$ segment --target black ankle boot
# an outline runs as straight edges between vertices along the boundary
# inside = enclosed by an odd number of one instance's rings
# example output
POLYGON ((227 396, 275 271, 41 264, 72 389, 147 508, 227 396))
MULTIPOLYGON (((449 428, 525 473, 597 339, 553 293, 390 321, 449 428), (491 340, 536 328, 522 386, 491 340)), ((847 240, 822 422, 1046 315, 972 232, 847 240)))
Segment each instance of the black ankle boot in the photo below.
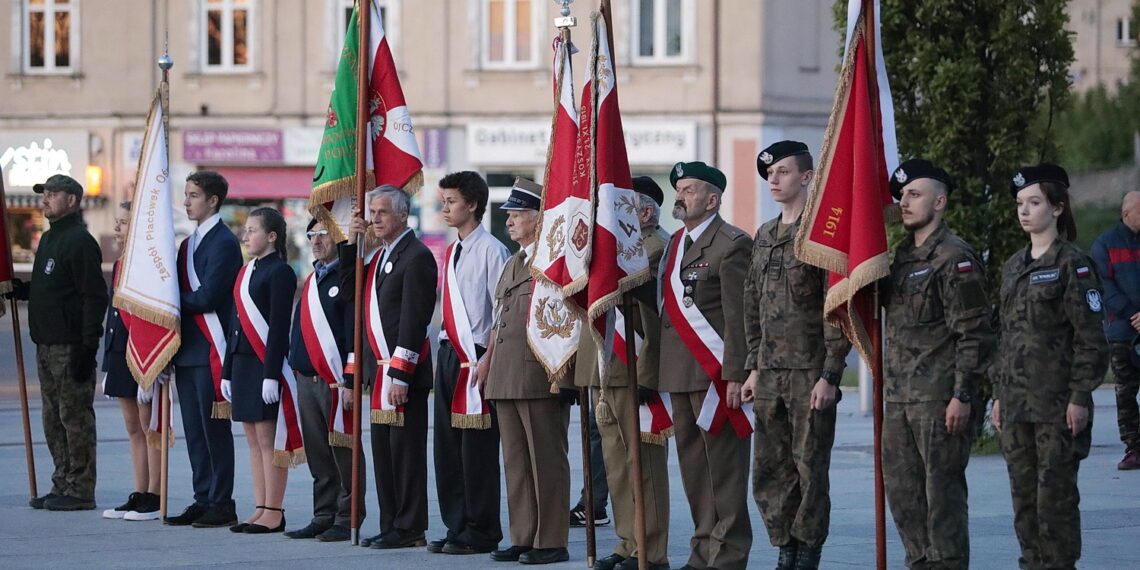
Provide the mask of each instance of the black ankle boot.
POLYGON ((798 550, 798 543, 795 539, 791 539, 788 544, 779 547, 779 553, 776 570, 795 570, 798 550))
POLYGON ((815 570, 819 567, 821 556, 822 546, 810 547, 803 544, 799 545, 796 557, 795 570, 815 570))

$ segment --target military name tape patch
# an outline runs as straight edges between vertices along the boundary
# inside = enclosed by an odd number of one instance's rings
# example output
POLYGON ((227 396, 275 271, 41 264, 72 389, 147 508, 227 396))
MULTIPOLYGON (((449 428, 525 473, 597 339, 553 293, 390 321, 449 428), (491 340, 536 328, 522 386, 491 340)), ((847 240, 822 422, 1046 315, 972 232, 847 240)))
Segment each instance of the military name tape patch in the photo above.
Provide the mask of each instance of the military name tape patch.
POLYGON ((1030 275, 1030 284, 1036 284, 1055 281, 1059 280, 1059 269, 1054 269, 1052 270, 1048 270, 1035 272, 1030 275))
POLYGON ((908 279, 912 279, 924 276, 931 272, 932 268, 929 267, 911 272, 908 276, 908 279))
POLYGON ((1093 312, 1100 312, 1102 307, 1102 302, 1100 292, 1095 289, 1089 289, 1086 293, 1086 300, 1090 310, 1093 312))

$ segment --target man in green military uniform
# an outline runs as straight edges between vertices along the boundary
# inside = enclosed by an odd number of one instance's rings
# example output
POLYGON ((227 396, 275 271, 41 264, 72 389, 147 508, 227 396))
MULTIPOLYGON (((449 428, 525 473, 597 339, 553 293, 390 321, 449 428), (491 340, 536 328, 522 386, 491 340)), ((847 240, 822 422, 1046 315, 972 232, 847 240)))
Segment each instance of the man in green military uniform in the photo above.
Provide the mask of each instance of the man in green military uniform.
POLYGON ((891 192, 900 202, 903 225, 910 235, 898 246, 891 268, 885 300, 887 312, 885 335, 885 407, 882 439, 884 482, 887 498, 906 552, 908 568, 969 568, 969 548, 966 470, 972 437, 971 404, 994 341, 982 263, 972 248, 941 221, 952 186, 947 172, 923 159, 912 159, 899 166, 890 179, 891 192))
POLYGON ((45 436, 55 467, 52 477, 53 486, 48 495, 34 498, 29 502, 33 508, 63 511, 95 509, 96 459, 96 430, 93 404, 95 381, 95 359, 103 331, 102 322, 107 306, 107 290, 101 268, 101 254, 98 244, 87 230, 80 213, 83 190, 76 180, 58 173, 32 189, 43 196, 43 214, 52 226, 43 235, 36 253, 30 283, 17 282, 14 292, 16 298, 28 301, 30 336, 37 346, 37 364, 43 404, 43 421, 45 436))
POLYGON ((851 344, 837 328, 825 323, 823 309, 828 272, 797 260, 793 247, 813 173, 812 158, 804 142, 782 141, 765 148, 757 157, 758 172, 767 179, 773 199, 781 206, 781 214, 760 227, 755 237, 750 267, 744 289, 745 333, 749 347, 745 368, 751 372, 742 389, 743 401, 755 401, 756 432, 754 442, 753 496, 763 516, 772 545, 779 547, 778 569, 818 568, 822 547, 828 535, 830 513, 829 468, 836 423, 836 404, 841 395, 838 386, 851 344))
MULTIPOLYGON (((596 561, 594 570, 638 569, 638 557, 646 556, 649 570, 668 569, 669 490, 666 440, 651 444, 641 439, 641 434, 628 429, 632 413, 626 365, 615 355, 611 356, 604 384, 600 381, 597 359, 597 348, 590 333, 581 334, 575 367, 575 384, 591 387, 595 407, 602 395, 598 389, 604 387, 604 398, 613 417, 599 419, 598 423, 609 491, 612 499, 615 527, 619 539, 612 554, 596 561), (629 442, 640 441, 642 484, 645 502, 646 546, 639 548, 634 531, 634 513, 630 447, 629 442)), ((658 379, 660 324, 656 303, 657 281, 651 280, 635 290, 637 311, 622 318, 630 318, 636 333, 642 340, 637 353, 637 380, 641 404, 656 396, 658 379)), ((651 268, 658 268, 669 236, 658 224, 663 196, 661 188, 650 177, 640 176, 633 179, 634 189, 637 193, 637 208, 643 241, 651 268)))

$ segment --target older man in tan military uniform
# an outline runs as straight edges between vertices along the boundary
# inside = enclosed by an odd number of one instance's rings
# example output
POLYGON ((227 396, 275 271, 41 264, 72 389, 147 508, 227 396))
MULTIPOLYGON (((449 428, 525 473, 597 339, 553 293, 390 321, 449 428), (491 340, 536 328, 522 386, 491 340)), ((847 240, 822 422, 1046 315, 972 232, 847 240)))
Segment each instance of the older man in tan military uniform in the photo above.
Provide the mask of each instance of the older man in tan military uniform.
MULTIPOLYGON (((616 354, 611 359, 604 384, 600 382, 597 360, 597 348, 590 334, 581 334, 575 368, 575 384, 592 387, 594 406, 602 395, 598 390, 604 386, 604 398, 613 418, 600 417, 598 422, 609 490, 612 500, 616 533, 619 539, 612 554, 595 562, 594 570, 633 570, 638 568, 638 556, 646 556, 649 570, 668 569, 669 488, 667 462, 668 451, 665 438, 652 444, 643 440, 641 433, 629 431, 632 412, 626 364, 616 354), (634 529, 634 512, 630 448, 631 441, 639 441, 645 509, 646 545, 642 548, 637 544, 634 529)), ((635 290, 637 312, 630 316, 636 334, 642 338, 636 361, 640 405, 657 395, 660 336, 660 323, 656 303, 657 283, 654 279, 635 290)), ((662 190, 651 178, 642 176, 633 179, 634 190, 638 192, 638 212, 643 240, 651 267, 658 267, 669 236, 658 224, 663 196, 662 190)))
POLYGON ((909 568, 967 568, 969 564, 967 485, 965 475, 972 437, 971 404, 994 340, 983 265, 973 249, 949 230, 941 219, 952 187, 947 173, 927 161, 915 158, 902 164, 893 174, 889 184, 893 195, 900 200, 903 224, 910 234, 898 247, 889 278, 889 291, 885 297, 887 312, 885 343, 885 408, 883 430, 883 467, 887 499, 906 552, 906 563, 909 568))
POLYGON ((756 234, 748 276, 744 289, 745 332, 749 349, 746 367, 751 372, 742 390, 744 401, 755 401, 756 430, 754 449, 753 496, 764 519, 772 545, 780 548, 777 569, 817 569, 823 545, 828 535, 830 514, 829 469, 836 422, 836 405, 841 395, 838 386, 851 344, 838 329, 824 322, 823 309, 828 273, 796 259, 793 247, 813 173, 812 158, 804 142, 780 141, 763 150, 757 157, 758 172, 767 179, 773 199, 781 206, 781 215, 763 225, 756 234))
POLYGON ((533 283, 527 267, 527 256, 535 239, 539 213, 541 186, 519 177, 508 200, 501 208, 509 213, 506 225, 511 238, 521 246, 520 251, 510 257, 502 273, 495 294, 495 316, 487 354, 477 369, 476 381, 485 385, 485 398, 494 402, 496 407, 506 476, 510 547, 492 552, 491 559, 498 561, 517 561, 527 564, 542 564, 566 561, 569 524, 566 514, 569 498, 568 430, 570 401, 576 400, 578 391, 566 382, 566 398, 560 398, 560 389, 552 387, 548 377, 527 343, 526 326, 533 283))
POLYGON ((670 242, 661 267, 662 314, 661 351, 659 390, 670 393, 682 481, 695 527, 686 569, 714 568, 731 570, 747 568, 752 535, 747 503, 747 480, 752 410, 742 408, 740 389, 745 377, 746 348, 741 301, 752 241, 745 232, 725 222, 718 214, 727 180, 722 171, 701 162, 675 164, 669 179, 678 193, 672 215, 685 223, 670 242))

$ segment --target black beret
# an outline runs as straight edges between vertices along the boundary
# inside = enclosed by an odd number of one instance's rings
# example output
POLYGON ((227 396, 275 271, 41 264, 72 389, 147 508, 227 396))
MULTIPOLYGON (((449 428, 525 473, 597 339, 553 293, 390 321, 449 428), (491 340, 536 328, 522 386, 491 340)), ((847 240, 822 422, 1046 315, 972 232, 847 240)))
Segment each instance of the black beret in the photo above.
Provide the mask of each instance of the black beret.
POLYGON ((314 217, 310 221, 307 225, 306 230, 306 232, 310 231, 315 225, 319 223, 318 219, 314 217))
POLYGON ((1042 163, 1035 166, 1024 166, 1016 172, 1011 181, 1010 192, 1015 197, 1020 190, 1028 186, 1042 182, 1053 182, 1062 184, 1065 188, 1069 188, 1069 179, 1065 170, 1060 166, 1049 163, 1042 163))
POLYGON ((503 210, 539 210, 541 206, 541 200, 542 186, 530 180, 521 177, 517 177, 513 186, 509 197, 499 208, 503 210))
POLYGON ((654 200, 660 207, 663 203, 664 195, 662 190, 659 186, 651 177, 645 176, 639 176, 632 179, 633 185, 633 190, 654 200))
POLYGON ((787 157, 804 154, 811 154, 806 144, 798 141, 785 140, 772 144, 759 153, 757 157, 757 170, 762 177, 767 177, 767 169, 777 162, 787 157))
POLYGON ((670 174, 670 182, 673 187, 676 188, 678 180, 689 178, 693 178, 702 180, 715 186, 722 191, 726 190, 727 182, 725 174, 717 168, 708 165, 703 162, 697 161, 695 162, 679 162, 675 164, 670 174))
POLYGON ((42 194, 45 191, 62 191, 76 196, 81 198, 84 192, 81 186, 76 180, 69 176, 61 174, 55 174, 48 178, 44 183, 33 185, 33 192, 42 194))
POLYGON ((924 159, 912 159, 904 162, 895 170, 889 181, 890 192, 896 200, 901 200, 902 190, 910 181, 926 178, 937 180, 946 186, 948 195, 954 189, 949 176, 945 170, 924 159))

